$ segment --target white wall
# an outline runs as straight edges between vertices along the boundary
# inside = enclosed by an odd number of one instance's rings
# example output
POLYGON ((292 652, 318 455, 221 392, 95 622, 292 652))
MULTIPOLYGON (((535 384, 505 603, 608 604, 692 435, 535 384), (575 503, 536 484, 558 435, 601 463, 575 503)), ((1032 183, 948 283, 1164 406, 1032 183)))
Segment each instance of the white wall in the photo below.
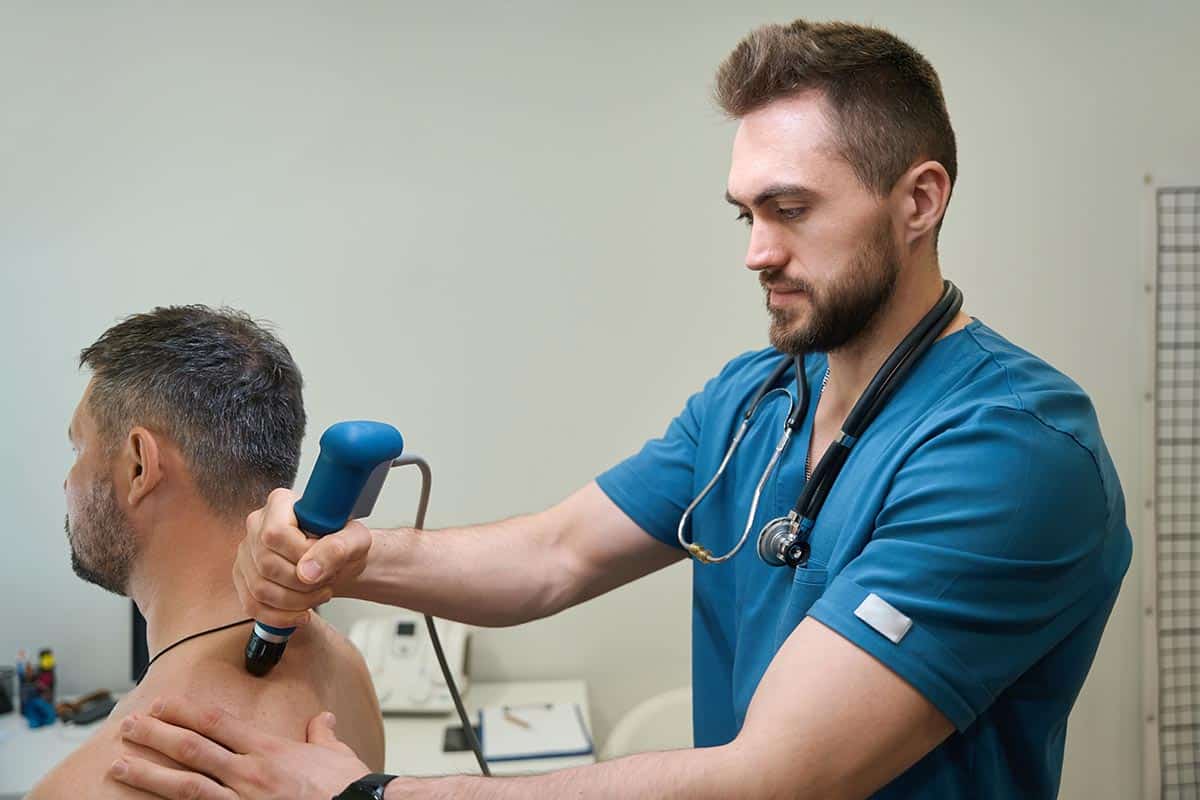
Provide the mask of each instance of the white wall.
MULTIPOLYGON (((66 691, 126 683, 126 604, 72 577, 63 533, 60 482, 71 458, 63 430, 86 379, 74 370, 76 352, 122 315, 169 303, 229 303, 275 322, 305 373, 311 432, 300 475, 307 476, 320 429, 345 416, 391 419, 436 467, 431 526, 478 521, 546 507, 659 432, 692 390, 732 355, 764 341, 764 314, 755 280, 739 267, 745 235, 721 200, 732 128, 707 101, 713 68, 738 38, 756 24, 804 14, 884 24, 923 50, 940 71, 960 143, 960 179, 941 239, 944 269, 966 292, 968 310, 1070 373, 1093 395, 1132 508, 1146 495, 1138 474, 1139 373, 1145 341, 1138 306, 1141 176, 1199 159, 1197 4, 967 4, 855 2, 692 2, 669 9, 630 4, 410 3, 239 4, 4 2, 0 4, 0 348, 4 373, 2 491, 6 514, 0 659, 21 647, 56 646, 66 691)), ((637 700, 688 681, 689 571, 681 565, 555 619, 477 636, 476 676, 584 676, 589 682, 600 736, 637 700)), ((1137 562, 1071 723, 1063 797, 1128 798, 1139 795, 1137 562)), ((410 520, 411 493, 394 480, 376 522, 410 520)), ((342 605, 330 614, 342 623, 358 611, 342 605)))

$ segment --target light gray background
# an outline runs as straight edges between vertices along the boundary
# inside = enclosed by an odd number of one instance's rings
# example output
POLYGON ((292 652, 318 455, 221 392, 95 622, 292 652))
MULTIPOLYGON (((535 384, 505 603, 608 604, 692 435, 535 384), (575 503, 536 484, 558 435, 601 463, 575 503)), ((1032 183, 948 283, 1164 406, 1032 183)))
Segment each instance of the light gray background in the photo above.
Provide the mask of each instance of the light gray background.
MULTIPOLYGON (((75 370, 76 353, 119 317, 163 303, 228 303, 275 322, 305 373, 310 426, 300 479, 309 473, 321 429, 347 416, 392 420, 436 467, 431 526, 480 521, 546 507, 659 433, 688 396, 730 357, 765 341, 765 315, 755 279, 740 266, 746 235, 722 200, 732 130, 707 99, 714 67, 742 34, 762 22, 834 17, 886 25, 923 51, 940 71, 960 147, 960 178, 941 239, 943 268, 966 292, 967 310, 1065 370, 1091 392, 1133 510, 1147 495, 1138 471, 1141 360, 1148 340, 1140 309, 1142 174, 1196 163, 1200 108, 1196 100, 1200 6, 1193 3, 1046 3, 703 2, 657 6, 629 3, 132 3, 0 2, 0 303, 3 535, 0 659, 20 647, 55 646, 65 691, 127 684, 127 603, 76 580, 68 567, 60 484, 72 457, 63 432, 86 378, 75 370)), ((680 565, 552 620, 476 635, 472 672, 481 679, 581 676, 589 682, 599 738, 636 701, 689 680, 689 571, 680 565)), ((1135 562, 1070 726, 1064 798, 1131 798, 1140 790, 1138 568, 1135 562)), ((375 522, 409 521, 414 477, 393 477, 375 522)), ((359 605, 334 603, 328 615, 343 626, 365 610, 359 605)))

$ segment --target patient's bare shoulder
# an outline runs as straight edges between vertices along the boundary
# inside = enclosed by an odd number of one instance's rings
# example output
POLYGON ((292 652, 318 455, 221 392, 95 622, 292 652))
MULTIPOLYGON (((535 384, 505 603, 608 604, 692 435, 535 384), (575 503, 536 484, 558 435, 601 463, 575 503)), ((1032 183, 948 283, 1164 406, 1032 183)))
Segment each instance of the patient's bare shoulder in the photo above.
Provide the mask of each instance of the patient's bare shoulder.
POLYGON ((324 709, 333 711, 338 719, 337 734, 374 771, 383 771, 385 756, 383 721, 373 682, 367 664, 356 647, 329 624, 315 615, 308 627, 311 637, 306 646, 316 647, 323 658, 313 660, 313 666, 324 679, 322 683, 324 709))
MULTIPOLYGON (((312 622, 295 633, 280 663, 266 677, 254 677, 244 670, 243 653, 249 626, 242 626, 181 646, 157 662, 140 685, 126 697, 98 731, 40 782, 31 796, 37 800, 62 797, 127 798, 147 796, 104 777, 111 763, 123 754, 150 755, 148 751, 120 740, 119 722, 131 712, 148 713, 153 701, 160 696, 175 695, 214 705, 264 731, 303 742, 309 719, 326 709, 338 716, 337 734, 374 771, 382 771, 384 764, 383 724, 369 674, 355 647, 317 616, 312 622)), ((160 763, 171 765, 170 760, 155 756, 160 763)))
POLYGON ((211 641, 208 653, 185 671, 167 673, 162 677, 169 685, 154 688, 157 694, 181 694, 214 703, 260 730, 303 741, 310 718, 325 710, 331 711, 338 717, 337 734, 371 769, 382 770, 384 757, 382 721, 368 670, 355 647, 324 620, 314 615, 312 621, 293 635, 280 663, 265 677, 255 677, 245 671, 243 658, 247 629, 241 628, 226 632, 225 641, 211 641))
POLYGON ((149 697, 135 689, 121 700, 105 722, 100 724, 95 732, 69 756, 43 777, 28 796, 28 800, 51 800, 86 797, 100 800, 150 797, 143 792, 129 788, 106 777, 110 765, 122 754, 136 754, 166 765, 174 765, 172 761, 139 747, 122 742, 119 732, 120 721, 133 712, 148 712, 154 697, 149 697))
POLYGON ((373 770, 383 770, 384 750, 382 719, 369 672, 358 650, 328 623, 314 614, 311 622, 293 635, 279 664, 266 677, 254 677, 245 671, 243 659, 246 632, 237 637, 235 648, 225 648, 197 667, 185 692, 205 695, 260 729, 299 740, 304 740, 308 721, 322 711, 331 711, 337 716, 337 734, 373 770))

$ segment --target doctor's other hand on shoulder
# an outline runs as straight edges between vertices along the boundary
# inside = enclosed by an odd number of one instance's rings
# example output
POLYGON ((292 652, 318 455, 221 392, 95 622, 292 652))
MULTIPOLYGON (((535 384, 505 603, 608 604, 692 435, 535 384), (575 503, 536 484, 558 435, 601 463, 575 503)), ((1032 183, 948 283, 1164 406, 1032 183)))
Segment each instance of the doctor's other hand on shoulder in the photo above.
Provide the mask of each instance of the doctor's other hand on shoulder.
POLYGON ((308 724, 304 743, 264 733, 213 706, 200 705, 178 696, 156 700, 149 714, 132 714, 121 723, 121 736, 125 741, 162 753, 192 772, 177 770, 144 758, 121 757, 109 767, 109 776, 121 783, 168 800, 329 800, 371 771, 350 748, 335 737, 335 716, 327 711, 317 715, 308 724))
POLYGON ((265 506, 250 513, 246 520, 246 535, 239 546, 233 569, 233 580, 245 611, 260 622, 279 627, 299 626, 307 622, 309 611, 336 596, 352 596, 351 587, 364 571, 372 544, 372 532, 358 521, 350 521, 344 529, 318 539, 308 537, 300 530, 293 508, 300 495, 288 489, 278 488, 271 492, 265 506))

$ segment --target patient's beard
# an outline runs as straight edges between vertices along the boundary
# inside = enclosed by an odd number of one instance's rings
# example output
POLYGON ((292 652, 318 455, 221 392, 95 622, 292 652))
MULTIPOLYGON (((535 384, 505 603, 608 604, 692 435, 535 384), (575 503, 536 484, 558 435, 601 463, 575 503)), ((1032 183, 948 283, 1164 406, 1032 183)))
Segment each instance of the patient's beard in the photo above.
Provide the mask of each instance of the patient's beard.
POLYGON ((127 595, 129 578, 138 553, 136 539, 127 519, 117 503, 112 482, 95 483, 88 495, 83 498, 72 527, 70 514, 66 516, 65 527, 71 550, 72 569, 80 578, 122 596, 127 595))

